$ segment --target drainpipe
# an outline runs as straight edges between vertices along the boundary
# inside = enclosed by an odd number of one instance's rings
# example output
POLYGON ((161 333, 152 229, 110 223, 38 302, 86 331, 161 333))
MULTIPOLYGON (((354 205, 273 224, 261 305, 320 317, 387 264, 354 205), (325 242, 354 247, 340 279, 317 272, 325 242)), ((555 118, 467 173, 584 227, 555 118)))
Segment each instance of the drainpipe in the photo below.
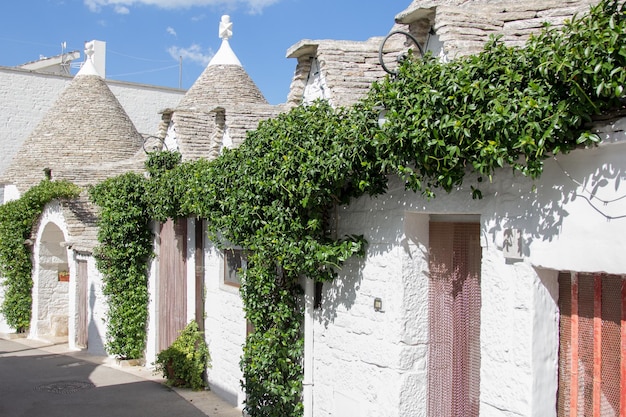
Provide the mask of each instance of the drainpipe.
POLYGON ((303 393, 304 417, 313 417, 313 370, 314 356, 313 341, 314 331, 313 327, 314 323, 314 306, 315 284, 314 280, 305 277, 305 309, 306 309, 304 321, 304 360, 303 393))
MULTIPOLYGON (((197 222, 195 218, 187 218, 187 253, 185 254, 186 258, 186 288, 187 292, 186 296, 187 304, 187 315, 185 323, 188 323, 192 320, 196 320, 196 267, 197 261, 195 257, 196 253, 196 234, 195 230, 197 222)), ((199 322, 197 326, 202 326, 199 322)))

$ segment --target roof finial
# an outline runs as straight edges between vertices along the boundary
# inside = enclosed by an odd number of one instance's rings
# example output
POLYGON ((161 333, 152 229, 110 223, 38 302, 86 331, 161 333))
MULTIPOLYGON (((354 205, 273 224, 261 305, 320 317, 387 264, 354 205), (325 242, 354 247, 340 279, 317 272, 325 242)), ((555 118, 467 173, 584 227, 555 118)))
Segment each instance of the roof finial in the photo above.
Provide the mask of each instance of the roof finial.
POLYGON ((220 22, 219 29, 219 37, 224 40, 229 40, 232 36, 232 28, 233 24, 230 20, 230 16, 228 15, 223 15, 220 22))
POLYGON ((94 41, 85 42, 85 53, 86 57, 85 61, 82 66, 77 75, 96 75, 101 76, 97 70, 94 63, 93 58, 95 51, 95 45, 94 41))
POLYGON ((241 66, 240 62, 232 50, 229 44, 229 40, 232 36, 232 23, 229 15, 222 15, 219 27, 219 36, 222 40, 222 44, 217 52, 208 64, 209 66, 216 65, 234 65, 241 66))
POLYGON ((93 56, 95 52, 95 49, 94 42, 92 41, 85 43, 85 51, 84 51, 87 56, 87 60, 88 59, 93 61, 93 56))

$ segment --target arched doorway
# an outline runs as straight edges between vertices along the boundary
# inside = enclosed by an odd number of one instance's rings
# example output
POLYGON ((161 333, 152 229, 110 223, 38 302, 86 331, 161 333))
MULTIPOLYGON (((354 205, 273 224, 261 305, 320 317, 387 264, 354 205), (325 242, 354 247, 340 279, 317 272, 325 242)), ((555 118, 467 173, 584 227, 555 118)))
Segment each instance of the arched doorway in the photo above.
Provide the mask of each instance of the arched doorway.
POLYGON ((31 334, 36 337, 67 337, 69 332, 70 285, 69 266, 66 246, 62 244, 66 241, 63 231, 54 223, 49 222, 45 226, 37 243, 34 272, 33 303, 33 324, 31 328, 31 334))

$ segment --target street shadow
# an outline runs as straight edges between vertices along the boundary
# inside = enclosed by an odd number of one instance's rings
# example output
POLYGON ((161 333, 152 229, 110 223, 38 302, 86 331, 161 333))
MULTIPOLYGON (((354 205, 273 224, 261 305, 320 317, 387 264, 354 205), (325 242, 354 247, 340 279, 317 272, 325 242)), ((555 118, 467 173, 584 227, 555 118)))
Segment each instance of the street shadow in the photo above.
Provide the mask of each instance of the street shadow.
POLYGON ((49 354, 37 348, 25 348, 23 344, 0 340, 0 376, 0 416, 11 416, 83 417, 87 415, 91 417, 135 417, 140 416, 163 417, 180 416, 203 417, 206 415, 181 397, 174 391, 162 383, 146 380, 127 372, 98 364, 74 355, 49 354))

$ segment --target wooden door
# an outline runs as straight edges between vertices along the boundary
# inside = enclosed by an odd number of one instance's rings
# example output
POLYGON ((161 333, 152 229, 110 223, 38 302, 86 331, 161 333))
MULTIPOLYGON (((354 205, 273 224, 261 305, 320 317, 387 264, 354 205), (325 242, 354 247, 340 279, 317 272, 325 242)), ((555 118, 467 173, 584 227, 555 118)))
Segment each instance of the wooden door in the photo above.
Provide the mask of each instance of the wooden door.
POLYGON ((77 266, 76 273, 76 304, 77 317, 76 330, 76 346, 83 348, 88 348, 88 265, 86 260, 78 260, 76 266, 77 266))
POLYGON ((181 219, 174 221, 169 218, 166 223, 161 224, 160 239, 158 285, 158 351, 164 350, 172 344, 186 324, 187 319, 186 300, 186 270, 187 234, 186 219, 181 219))

